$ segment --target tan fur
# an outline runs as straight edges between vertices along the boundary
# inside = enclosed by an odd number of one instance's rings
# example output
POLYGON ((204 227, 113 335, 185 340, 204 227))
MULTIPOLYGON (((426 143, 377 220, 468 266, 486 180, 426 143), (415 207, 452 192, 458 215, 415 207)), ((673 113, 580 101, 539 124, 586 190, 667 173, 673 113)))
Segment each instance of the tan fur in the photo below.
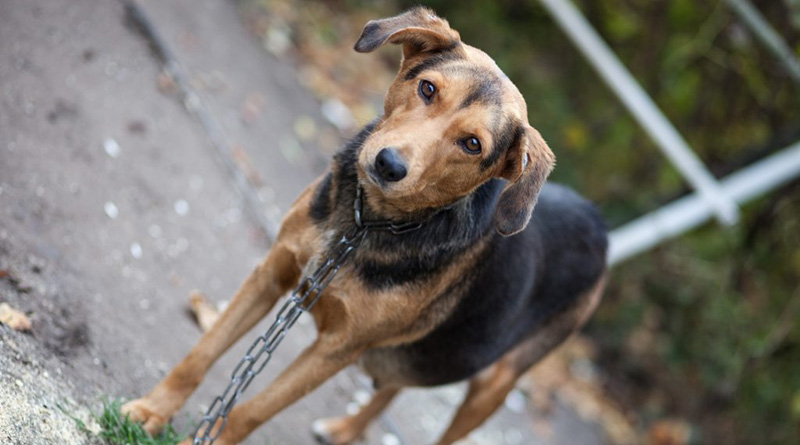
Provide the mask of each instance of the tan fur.
MULTIPOLYGON (((512 181, 500 200, 508 215, 499 214, 497 226, 501 233, 522 229, 554 159, 544 140, 527 122, 527 106, 516 88, 485 53, 461 43, 457 32, 427 9, 419 8, 397 17, 370 22, 355 49, 369 52, 385 42, 402 44, 404 57, 399 74, 387 93, 385 116, 363 145, 358 161, 358 173, 369 207, 389 218, 406 216, 422 209, 443 207, 470 193, 491 177, 502 177, 512 181), (491 154, 495 136, 488 126, 499 112, 482 105, 459 107, 473 80, 470 69, 479 68, 500 79, 499 113, 524 125, 522 137, 490 169, 477 167, 491 154), (406 72, 442 46, 459 52, 460 59, 443 70, 426 71, 426 79, 436 84, 438 100, 428 106, 422 105, 415 86, 419 80, 404 78, 406 72), (382 147, 395 147, 408 164, 408 176, 402 181, 381 186, 369 177, 368 169, 382 147), (484 149, 480 155, 467 154, 456 143, 467 134, 479 138, 484 149)), ((384 290, 371 289, 345 266, 312 310, 319 337, 264 391, 233 409, 217 445, 236 444, 261 424, 351 363, 363 358, 361 365, 383 385, 375 400, 356 416, 320 424, 323 431, 336 444, 356 439, 371 418, 384 408, 404 382, 399 365, 381 361, 380 354, 362 354, 367 350, 411 342, 427 334, 450 314, 458 301, 444 291, 475 267, 478 254, 487 246, 480 241, 441 272, 426 280, 384 290)), ((149 395, 126 404, 122 410, 152 433, 161 429, 185 402, 217 358, 271 310, 279 298, 296 285, 301 275, 313 270, 325 255, 333 233, 325 233, 310 220, 309 209, 320 178, 305 190, 286 216, 276 242, 266 259, 246 280, 225 311, 188 354, 149 395)), ((561 316, 558 326, 545 329, 548 334, 522 344, 470 383, 470 394, 441 443, 449 443, 483 421, 498 405, 521 371, 520 358, 550 348, 545 339, 567 335, 586 320, 572 318, 569 312, 561 316)), ((365 252, 366 258, 390 263, 394 254, 390 252, 365 252)), ((533 364, 529 356, 522 362, 533 364)))

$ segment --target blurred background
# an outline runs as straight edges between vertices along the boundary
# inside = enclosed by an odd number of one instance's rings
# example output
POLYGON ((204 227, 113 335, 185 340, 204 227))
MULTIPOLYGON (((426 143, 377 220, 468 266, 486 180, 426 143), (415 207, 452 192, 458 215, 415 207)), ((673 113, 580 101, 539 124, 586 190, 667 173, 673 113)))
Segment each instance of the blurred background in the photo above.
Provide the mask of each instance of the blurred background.
MULTIPOLYGON (((338 0, 137 1, 149 19, 124 9, 125 2, 28 2, 0 1, 0 185, 0 298, 32 316, 34 336, 0 333, 56 376, 72 381, 61 391, 88 405, 100 393, 131 398, 150 388, 199 335, 188 319, 177 322, 190 288, 200 287, 224 301, 264 252, 283 212, 313 176, 322 172, 342 142, 382 111, 383 95, 399 64, 399 48, 387 47, 367 56, 351 50, 366 21, 396 14, 419 2, 338 0)), ((469 443, 528 443, 519 438, 537 437, 537 443, 688 444, 797 444, 800 434, 800 178, 742 205, 740 221, 730 228, 712 221, 614 266, 603 304, 584 331, 525 377, 507 408, 529 423, 532 433, 509 434, 504 420, 489 426, 506 432, 469 443), (596 428, 582 437, 563 417, 563 408, 596 428)), ((575 0, 576 5, 717 179, 723 177, 800 141, 800 86, 725 1, 663 0, 575 0)), ((461 34, 462 40, 490 54, 526 97, 531 123, 541 132, 558 158, 551 181, 568 184, 597 204, 612 230, 694 192, 537 0, 426 1, 461 34)), ((337 414, 357 384, 345 379, 316 397, 327 402, 298 405, 287 424, 264 428, 287 443, 303 443, 308 416, 337 414)), ((751 0, 796 56, 800 53, 800 0, 751 0)), ((239 353, 235 351, 211 376, 220 386, 239 353)), ((399 417, 399 429, 417 422, 413 406, 399 417)), ((194 407, 213 396, 213 386, 189 402, 194 407)), ((422 429, 437 430, 442 419, 421 419, 422 429)), ((33 365, 0 361, 0 370, 12 370, 33 365)), ((418 443, 430 436, 406 433, 406 443, 418 443)))

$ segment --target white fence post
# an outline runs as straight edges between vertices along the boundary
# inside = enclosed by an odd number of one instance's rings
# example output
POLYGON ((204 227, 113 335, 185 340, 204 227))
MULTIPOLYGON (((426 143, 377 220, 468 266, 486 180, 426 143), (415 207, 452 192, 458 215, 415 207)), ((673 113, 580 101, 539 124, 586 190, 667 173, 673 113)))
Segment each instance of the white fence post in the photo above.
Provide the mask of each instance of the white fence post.
POLYGON ((563 31, 567 34, 612 90, 673 164, 714 211, 719 221, 727 226, 737 222, 739 214, 737 204, 722 191, 719 184, 669 121, 578 10, 569 0, 540 0, 543 5, 551 14, 563 31))
MULTIPOLYGON (((608 260, 612 265, 651 248, 663 241, 680 235, 708 220, 713 214, 709 206, 696 193, 677 200, 618 228, 611 232, 608 260)), ((784 149, 723 178, 721 184, 723 192, 734 199, 737 203, 742 204, 766 193, 800 176, 800 141, 784 149)))

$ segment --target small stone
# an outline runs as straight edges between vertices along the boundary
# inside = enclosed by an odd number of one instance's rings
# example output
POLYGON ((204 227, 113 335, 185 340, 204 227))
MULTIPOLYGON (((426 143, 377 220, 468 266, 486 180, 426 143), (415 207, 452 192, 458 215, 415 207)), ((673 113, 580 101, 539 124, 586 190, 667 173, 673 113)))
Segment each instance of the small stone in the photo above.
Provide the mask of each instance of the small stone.
POLYGON ((268 51, 277 56, 281 56, 284 55, 291 45, 291 40, 289 36, 289 30, 284 27, 278 26, 271 26, 263 40, 263 44, 268 51))
POLYGON ((148 230, 148 234, 153 238, 157 239, 161 237, 162 233, 163 233, 161 227, 155 224, 153 224, 149 226, 148 230))
POLYGON ((511 411, 515 413, 520 413, 524 412, 527 404, 527 400, 524 394, 519 389, 513 389, 508 395, 505 400, 505 406, 511 411))
POLYGON ((516 445, 522 443, 523 439, 523 435, 519 429, 512 428, 504 432, 504 439, 506 444, 512 445, 516 445))
POLYGON ((299 140, 306 142, 309 141, 315 137, 317 133, 317 127, 314 119, 309 116, 305 115, 295 120, 293 127, 294 131, 299 140))
POLYGON ((193 113, 197 112, 200 108, 202 104, 200 97, 196 94, 189 92, 185 96, 183 104, 187 111, 193 113))
POLYGON ((284 135, 279 142, 279 146, 281 153, 287 161, 296 165, 302 162, 304 155, 302 147, 297 139, 289 135, 284 135))
POLYGON ((106 214, 110 219, 114 219, 118 216, 119 212, 118 208, 117 207, 114 203, 109 201, 110 202, 106 202, 104 206, 104 210, 106 214))
POLYGON ((381 445, 401 445, 401 442, 399 438, 395 434, 391 433, 386 433, 382 436, 381 441, 381 445))
POLYGON ((187 201, 182 199, 180 199, 174 202, 174 210, 177 214, 181 216, 185 216, 189 211, 189 205, 187 201))
POLYGON ((354 397, 355 402, 359 404, 360 406, 364 406, 371 400, 371 396, 369 392, 365 390, 362 389, 355 392, 353 397, 354 397))
POLYGON ((141 246, 138 242, 134 242, 130 247, 130 251, 132 256, 136 259, 140 259, 142 257, 143 251, 141 246))
POLYGON ((112 138, 107 138, 103 143, 104 149, 108 156, 112 158, 116 158, 120 155, 121 148, 117 141, 112 138))

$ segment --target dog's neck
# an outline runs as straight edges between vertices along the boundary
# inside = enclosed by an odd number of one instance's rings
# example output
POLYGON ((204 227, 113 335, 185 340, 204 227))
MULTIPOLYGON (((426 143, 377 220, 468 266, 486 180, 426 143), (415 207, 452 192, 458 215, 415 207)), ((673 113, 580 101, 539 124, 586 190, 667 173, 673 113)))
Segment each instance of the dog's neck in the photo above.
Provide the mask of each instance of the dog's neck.
MULTIPOLYGON (((367 195, 369 189, 366 187, 363 202, 362 218, 367 221, 386 220, 396 223, 422 222, 423 226, 419 230, 399 236, 376 233, 374 238, 393 243, 410 243, 425 242, 438 245, 444 240, 451 245, 468 244, 493 232, 492 221, 497 200, 502 187, 501 180, 491 179, 476 189, 472 193, 442 207, 425 209, 412 213, 399 214, 382 212, 380 205, 376 206, 375 202, 379 197, 367 195)), ((323 218, 336 227, 346 227, 353 222, 353 204, 357 191, 360 186, 357 163, 358 155, 362 146, 378 121, 375 121, 368 125, 334 156, 331 176, 321 188, 321 193, 329 196, 331 200, 327 205, 331 214, 323 218)))

